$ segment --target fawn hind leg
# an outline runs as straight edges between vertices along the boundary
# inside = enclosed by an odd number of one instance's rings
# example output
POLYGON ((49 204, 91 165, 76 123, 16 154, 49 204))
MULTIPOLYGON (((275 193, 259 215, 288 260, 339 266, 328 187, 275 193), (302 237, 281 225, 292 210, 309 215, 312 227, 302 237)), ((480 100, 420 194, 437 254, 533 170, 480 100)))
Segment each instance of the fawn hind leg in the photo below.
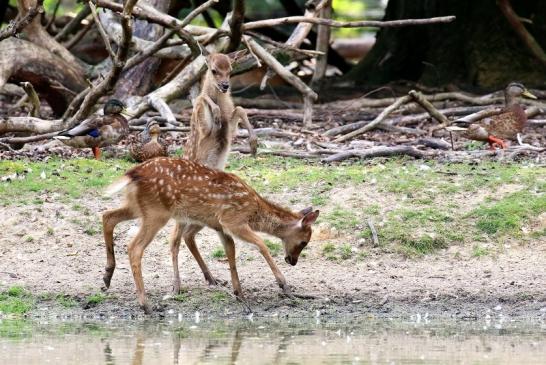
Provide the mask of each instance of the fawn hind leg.
POLYGON ((233 238, 227 234, 222 231, 217 231, 218 234, 223 244, 228 261, 230 270, 232 285, 234 293, 237 297, 242 298, 242 290, 239 279, 238 274, 236 267, 235 252, 235 246, 233 238))
POLYGON ((105 285, 102 289, 105 290, 109 288, 116 264, 115 259, 113 236, 113 232, 115 227, 118 223, 136 218, 136 216, 128 206, 104 212, 102 216, 103 226, 103 231, 106 249, 107 258, 107 262, 103 279, 105 285))
POLYGON ((128 247, 128 251, 131 268, 135 282, 139 305, 145 311, 146 315, 151 313, 151 308, 146 297, 142 275, 141 263, 143 254, 145 249, 153 239, 157 233, 168 221, 169 217, 144 217, 139 231, 128 247))

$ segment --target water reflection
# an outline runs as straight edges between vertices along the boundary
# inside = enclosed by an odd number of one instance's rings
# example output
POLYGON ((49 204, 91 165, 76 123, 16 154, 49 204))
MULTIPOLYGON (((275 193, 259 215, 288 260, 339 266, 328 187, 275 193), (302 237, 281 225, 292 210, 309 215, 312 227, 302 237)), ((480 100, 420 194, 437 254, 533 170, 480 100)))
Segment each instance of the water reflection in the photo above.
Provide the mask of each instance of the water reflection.
POLYGON ((389 321, 352 321, 316 324, 275 321, 201 321, 198 326, 194 323, 168 322, 56 323, 40 323, 0 320, 0 364, 134 364, 308 364, 327 363, 340 364, 461 363, 508 364, 512 363, 543 364, 546 357, 546 326, 541 322, 530 323, 512 322, 504 323, 501 329, 479 322, 424 323, 389 321))

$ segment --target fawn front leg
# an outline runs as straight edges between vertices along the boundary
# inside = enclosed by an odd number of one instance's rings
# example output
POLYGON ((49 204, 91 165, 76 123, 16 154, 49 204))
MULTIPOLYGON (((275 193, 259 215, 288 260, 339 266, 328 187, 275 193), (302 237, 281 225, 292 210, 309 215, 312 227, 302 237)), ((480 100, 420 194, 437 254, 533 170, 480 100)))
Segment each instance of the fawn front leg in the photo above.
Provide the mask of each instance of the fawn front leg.
POLYGON ((116 264, 115 259, 113 236, 113 232, 115 227, 118 223, 136 218, 136 216, 128 206, 104 212, 102 216, 103 226, 103 233, 105 242, 107 258, 107 262, 103 279, 105 286, 101 289, 106 290, 109 288, 116 264))
POLYGON ((207 95, 202 96, 208 105, 213 116, 214 121, 218 124, 221 120, 221 112, 220 107, 207 95))
POLYGON ((204 276, 206 281, 211 285, 216 285, 220 284, 220 281, 214 278, 205 262, 201 256, 195 241, 195 235, 204 227, 197 225, 190 225, 185 228, 183 235, 186 245, 197 262, 204 276))
POLYGON ((286 295, 290 295, 290 290, 286 284, 286 280, 281 272, 278 268, 269 251, 269 250, 261 238, 247 225, 242 225, 234 224, 234 226, 224 225, 225 229, 230 232, 237 237, 258 247, 260 252, 265 259, 273 273, 279 286, 283 291, 286 295))
POLYGON ((155 217, 152 219, 143 219, 139 232, 128 246, 128 251, 131 268, 135 282, 138 299, 140 306, 146 314, 151 314, 151 308, 147 300, 144 288, 144 284, 142 276, 141 264, 143 253, 145 249, 153 239, 157 233, 168 221, 168 217, 164 218, 155 217))
POLYGON ((244 127, 248 131, 249 135, 249 144, 251 153, 254 157, 257 153, 258 141, 254 130, 248 118, 246 111, 242 107, 238 106, 234 109, 232 116, 232 120, 240 120, 244 127))

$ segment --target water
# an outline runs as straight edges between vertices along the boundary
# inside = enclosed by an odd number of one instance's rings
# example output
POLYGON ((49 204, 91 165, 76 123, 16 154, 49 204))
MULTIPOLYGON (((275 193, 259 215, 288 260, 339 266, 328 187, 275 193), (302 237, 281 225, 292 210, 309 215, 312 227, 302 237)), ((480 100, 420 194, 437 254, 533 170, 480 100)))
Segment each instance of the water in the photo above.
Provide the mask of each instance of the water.
POLYGON ((542 322, 531 325, 519 322, 441 322, 437 323, 407 322, 392 320, 363 320, 356 324, 354 320, 348 323, 311 321, 288 322, 278 321, 202 321, 198 323, 178 321, 102 322, 55 322, 51 323, 2 320, 0 324, 0 364, 213 364, 505 364, 546 364, 546 325, 542 322))

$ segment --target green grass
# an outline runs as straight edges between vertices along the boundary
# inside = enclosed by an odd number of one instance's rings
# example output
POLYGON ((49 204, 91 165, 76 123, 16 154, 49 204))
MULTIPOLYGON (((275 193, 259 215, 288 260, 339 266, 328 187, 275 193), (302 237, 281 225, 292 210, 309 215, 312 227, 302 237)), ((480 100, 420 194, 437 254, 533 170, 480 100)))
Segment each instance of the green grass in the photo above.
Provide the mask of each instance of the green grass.
POLYGON ((332 226, 339 230, 345 230, 354 229, 362 222, 352 210, 343 209, 338 206, 328 213, 321 217, 321 221, 326 221, 332 226))
POLYGON ((227 301, 229 298, 228 294, 222 291, 216 291, 212 293, 211 300, 215 303, 221 303, 227 301))
POLYGON ((339 247, 340 258, 343 260, 347 260, 353 257, 353 253, 352 246, 349 244, 344 244, 339 247))
POLYGON ((496 202, 484 203, 470 214, 471 217, 476 218, 476 227, 481 231, 488 234, 508 233, 517 235, 521 233, 521 228, 524 222, 546 211, 546 194, 543 188, 541 193, 527 190, 523 190, 512 194, 496 202))
POLYGON ((94 294, 89 295, 85 298, 85 302, 89 305, 95 306, 96 305, 103 303, 107 298, 105 294, 101 293, 96 293, 94 294))
POLYGON ((60 305, 65 308, 71 308, 76 307, 78 306, 78 302, 73 298, 65 294, 60 294, 56 296, 56 302, 60 305))
POLYGON ((19 315, 24 314, 33 309, 35 304, 35 300, 33 296, 28 292, 21 287, 17 286, 13 286, 4 291, 0 292, 0 312, 4 314, 15 314, 19 315))
POLYGON ((490 252, 487 248, 482 246, 479 244, 475 244, 472 249, 472 256, 475 257, 480 257, 485 256, 490 254, 490 252))
POLYGON ((178 294, 177 294, 173 296, 173 300, 180 302, 186 302, 189 298, 189 297, 188 293, 183 292, 178 294))
POLYGON ((212 251, 211 256, 216 259, 221 259, 226 257, 226 255, 223 247, 217 247, 212 251))
POLYGON ((45 162, 31 162, 23 160, 11 161, 0 161, 0 176, 12 174, 16 172, 24 176, 24 179, 16 179, 8 183, 0 183, 0 205, 7 206, 15 204, 26 204, 35 202, 34 193, 58 193, 62 196, 69 198, 77 198, 91 194, 96 200, 96 193, 109 184, 116 178, 122 175, 132 164, 122 160, 105 160, 82 159, 62 160, 54 157, 45 162), (42 179, 40 175, 43 170, 46 178, 42 179), (52 173, 58 171, 58 175, 52 173))
POLYGON ((269 240, 265 239, 264 241, 270 252, 273 257, 275 257, 279 255, 282 252, 283 248, 281 244, 273 242, 269 240))

